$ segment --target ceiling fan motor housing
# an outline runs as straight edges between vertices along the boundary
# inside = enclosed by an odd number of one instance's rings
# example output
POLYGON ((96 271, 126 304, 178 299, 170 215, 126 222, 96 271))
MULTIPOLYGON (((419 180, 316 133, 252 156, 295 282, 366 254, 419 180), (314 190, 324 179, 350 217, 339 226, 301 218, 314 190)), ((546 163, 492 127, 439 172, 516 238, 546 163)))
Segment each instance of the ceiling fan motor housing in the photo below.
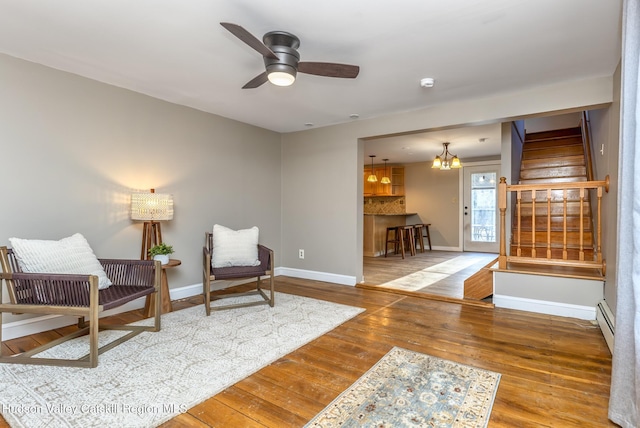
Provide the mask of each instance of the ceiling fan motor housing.
POLYGON ((300 40, 294 35, 290 33, 282 31, 274 31, 265 34, 263 38, 264 44, 270 48, 278 57, 278 59, 267 57, 263 57, 267 73, 278 72, 285 72, 295 77, 297 74, 298 64, 300 57, 296 49, 300 46, 300 40))

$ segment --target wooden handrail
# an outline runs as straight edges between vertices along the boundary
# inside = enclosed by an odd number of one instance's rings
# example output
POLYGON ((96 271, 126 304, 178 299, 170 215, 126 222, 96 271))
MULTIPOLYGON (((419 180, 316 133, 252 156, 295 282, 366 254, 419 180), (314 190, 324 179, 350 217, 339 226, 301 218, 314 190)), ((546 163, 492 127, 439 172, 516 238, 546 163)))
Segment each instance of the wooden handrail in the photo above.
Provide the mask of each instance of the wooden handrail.
POLYGON ((591 131, 590 125, 589 116, 587 111, 583 111, 581 115, 581 131, 582 137, 583 149, 585 156, 585 162, 586 168, 587 180, 591 181, 594 178, 592 158, 593 158, 592 150, 591 131))
POLYGON ((604 180, 596 181, 551 183, 539 184, 519 184, 507 185, 505 177, 501 177, 498 187, 498 204, 500 216, 500 229, 499 233, 500 245, 498 264, 500 269, 507 269, 507 262, 513 262, 535 264, 560 265, 575 267, 598 268, 604 273, 606 265, 601 253, 602 229, 601 215, 603 190, 608 193, 609 187, 609 175, 604 180), (589 189, 595 189, 597 196, 597 208, 596 239, 594 251, 594 260, 585 260, 585 230, 584 226, 586 194, 589 189), (568 193, 572 190, 577 190, 579 194, 579 217, 578 260, 570 260, 568 254, 567 220, 568 212, 568 193), (552 253, 551 210, 552 191, 562 191, 562 258, 554 258, 552 253), (523 257, 521 248, 522 238, 522 201, 523 195, 529 195, 531 199, 531 257, 523 257), (514 194, 516 199, 516 228, 514 237, 516 249, 515 254, 507 255, 506 220, 508 193, 514 194), (538 210, 542 210, 541 216, 547 215, 546 228, 546 249, 544 257, 540 257, 536 250, 536 215, 538 210), (546 204, 537 202, 537 192, 543 193, 546 204))

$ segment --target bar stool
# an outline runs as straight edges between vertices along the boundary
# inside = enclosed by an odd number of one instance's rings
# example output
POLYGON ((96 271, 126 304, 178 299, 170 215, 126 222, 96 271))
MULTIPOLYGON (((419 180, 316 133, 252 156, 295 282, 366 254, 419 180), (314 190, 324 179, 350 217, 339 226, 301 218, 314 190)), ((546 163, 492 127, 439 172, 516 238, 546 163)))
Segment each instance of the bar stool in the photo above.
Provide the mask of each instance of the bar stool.
MULTIPOLYGON (((413 225, 408 225, 406 226, 401 226, 398 228, 404 231, 404 242, 409 248, 411 256, 416 256, 415 236, 414 231, 415 229, 413 225)), ((403 247, 404 249, 404 244, 403 247)))
POLYGON ((426 236, 429 246, 429 250, 432 250, 432 247, 430 237, 429 226, 432 224, 416 224, 412 226, 414 226, 415 232, 415 245, 420 245, 421 252, 424 252, 424 239, 426 236), (426 232, 423 236, 423 228, 424 228, 426 232))
POLYGON ((394 254, 398 254, 398 247, 400 247, 401 251, 402 258, 405 259, 404 236, 402 227, 396 226, 391 227, 387 227, 386 230, 385 255, 387 258, 388 247, 389 243, 394 245, 394 254), (393 239, 390 239, 390 235, 393 231, 393 239))

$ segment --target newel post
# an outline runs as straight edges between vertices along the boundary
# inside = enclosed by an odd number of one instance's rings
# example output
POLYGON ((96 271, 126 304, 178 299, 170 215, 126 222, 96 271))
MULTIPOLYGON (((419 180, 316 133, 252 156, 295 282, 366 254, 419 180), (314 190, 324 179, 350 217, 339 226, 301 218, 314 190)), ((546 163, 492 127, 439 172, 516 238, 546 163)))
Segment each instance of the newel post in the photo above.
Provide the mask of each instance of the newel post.
POLYGON ((498 264, 500 269, 506 269, 507 265, 506 242, 506 220, 507 198, 507 186, 505 177, 501 177, 498 186, 498 204, 500 215, 500 228, 499 233, 500 239, 499 246, 499 253, 498 264))

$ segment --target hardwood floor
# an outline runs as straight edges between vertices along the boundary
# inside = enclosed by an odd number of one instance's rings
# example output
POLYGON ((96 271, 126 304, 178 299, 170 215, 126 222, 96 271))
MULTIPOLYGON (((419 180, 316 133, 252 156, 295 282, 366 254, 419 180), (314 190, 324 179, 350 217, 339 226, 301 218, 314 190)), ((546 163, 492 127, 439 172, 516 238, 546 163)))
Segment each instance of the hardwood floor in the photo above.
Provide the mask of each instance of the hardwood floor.
MULTIPOLYGON (((301 427, 357 379, 395 345, 400 347, 499 372, 502 376, 488 427, 592 427, 615 426, 607 418, 611 365, 611 355, 597 326, 586 321, 497 308, 478 307, 401 295, 380 291, 277 276, 276 291, 311 297, 366 308, 365 312, 340 326, 166 423, 161 427, 301 427)), ((59 336, 60 332, 75 326, 8 341, 2 346, 4 352, 19 352, 59 336)), ((201 303, 201 296, 173 303, 175 311, 201 303)), ((142 310, 116 316, 128 322, 142 318, 142 310)), ((4 420, 0 420, 0 427, 9 427, 4 420)))
POLYGON ((406 256, 404 260, 399 256, 393 255, 378 257, 363 257, 363 272, 365 281, 357 286, 366 288, 379 287, 396 289, 401 294, 417 295, 422 294, 444 297, 448 300, 464 299, 464 280, 477 272, 488 263, 497 257, 498 254, 465 252, 435 251, 418 252, 415 256, 406 256), (413 283, 407 294, 401 278, 405 278, 408 282, 413 283))

